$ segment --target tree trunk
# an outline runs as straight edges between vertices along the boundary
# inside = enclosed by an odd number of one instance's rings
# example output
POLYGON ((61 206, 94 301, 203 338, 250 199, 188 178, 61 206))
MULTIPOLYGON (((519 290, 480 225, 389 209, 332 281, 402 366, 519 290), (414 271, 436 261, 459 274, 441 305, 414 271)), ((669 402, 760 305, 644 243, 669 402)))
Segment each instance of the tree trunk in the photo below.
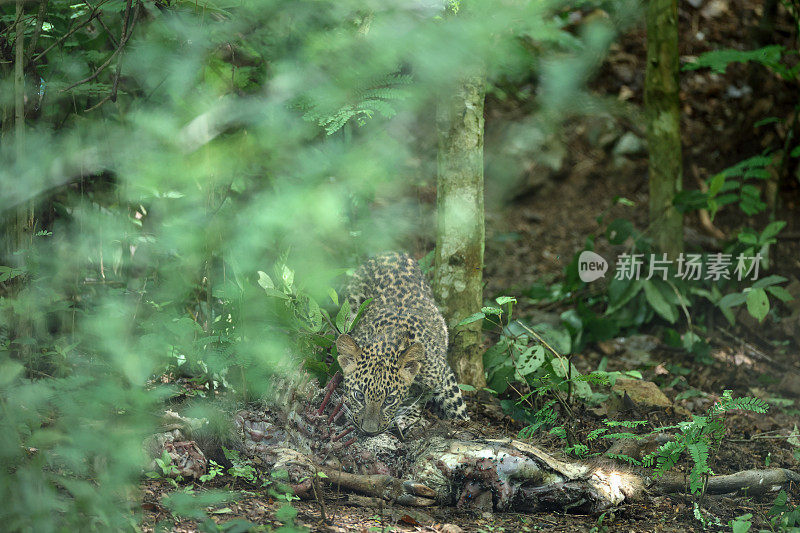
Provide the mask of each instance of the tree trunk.
POLYGON ((679 62, 676 0, 650 0, 647 4, 647 62, 645 86, 645 100, 649 157, 650 200, 649 205, 651 230, 657 250, 668 253, 669 258, 676 258, 683 248, 683 217, 673 206, 674 196, 682 189, 682 162, 680 137, 679 93, 678 70, 679 62))
POLYGON ((484 246, 483 149, 485 79, 481 76, 472 76, 462 81, 452 96, 440 102, 437 112, 438 137, 437 236, 433 290, 449 326, 451 346, 449 361, 460 382, 479 387, 486 385, 482 359, 481 320, 456 329, 455 324, 480 310, 482 303, 482 274, 484 246))
MULTIPOLYGON (((18 164, 22 164, 24 156, 25 130, 25 90, 24 67, 25 61, 23 0, 17 0, 16 9, 14 80, 15 138, 16 153, 18 164)), ((31 200, 18 206, 16 210, 15 220, 8 236, 8 258, 13 258, 12 254, 26 247, 32 234, 33 220, 33 204, 31 200)), ((22 266, 20 263, 13 266, 22 266)))

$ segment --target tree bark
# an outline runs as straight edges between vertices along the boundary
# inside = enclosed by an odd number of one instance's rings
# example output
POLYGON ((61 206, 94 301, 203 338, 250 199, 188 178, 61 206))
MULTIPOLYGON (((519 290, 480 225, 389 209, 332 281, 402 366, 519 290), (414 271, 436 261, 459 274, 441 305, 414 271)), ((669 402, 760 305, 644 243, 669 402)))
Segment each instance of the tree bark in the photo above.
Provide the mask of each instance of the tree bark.
POLYGON ((476 74, 461 81, 453 95, 440 102, 437 110, 438 146, 437 217, 437 238, 433 290, 449 326, 451 346, 449 361, 460 382, 479 387, 486 385, 482 359, 481 320, 456 329, 457 323, 480 310, 482 303, 482 274, 484 247, 483 148, 485 79, 476 74))
POLYGON ((682 162, 680 138, 679 93, 678 70, 679 62, 677 17, 677 0, 650 0, 647 4, 647 62, 645 86, 645 100, 649 154, 650 199, 649 206, 651 230, 656 248, 662 252, 666 252, 670 258, 676 258, 683 248, 683 216, 673 207, 673 199, 682 188, 682 162))
MULTIPOLYGON (((18 164, 22 164, 24 156, 25 132, 25 81, 24 74, 25 56, 24 33, 25 26, 24 21, 23 0, 17 0, 16 5, 14 80, 15 138, 16 155, 18 164)), ((33 220, 33 202, 29 201, 17 207, 15 219, 8 242, 9 257, 13 257, 12 253, 21 250, 28 244, 32 234, 33 220)))

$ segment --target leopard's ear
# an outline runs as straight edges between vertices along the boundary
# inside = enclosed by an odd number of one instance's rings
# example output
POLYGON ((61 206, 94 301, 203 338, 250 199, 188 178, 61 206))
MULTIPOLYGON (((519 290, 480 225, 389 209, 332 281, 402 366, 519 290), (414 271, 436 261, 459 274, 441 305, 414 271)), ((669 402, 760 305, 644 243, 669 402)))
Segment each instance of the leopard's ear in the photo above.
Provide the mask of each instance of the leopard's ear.
POLYGON ((356 369, 358 360, 359 360, 362 354, 361 350, 352 338, 346 334, 342 334, 336 339, 337 355, 337 359, 344 375, 350 374, 356 369))
POLYGON ((424 347, 418 342, 411 345, 406 351, 402 353, 398 359, 398 364, 400 377, 410 385, 420 371, 425 354, 424 347))

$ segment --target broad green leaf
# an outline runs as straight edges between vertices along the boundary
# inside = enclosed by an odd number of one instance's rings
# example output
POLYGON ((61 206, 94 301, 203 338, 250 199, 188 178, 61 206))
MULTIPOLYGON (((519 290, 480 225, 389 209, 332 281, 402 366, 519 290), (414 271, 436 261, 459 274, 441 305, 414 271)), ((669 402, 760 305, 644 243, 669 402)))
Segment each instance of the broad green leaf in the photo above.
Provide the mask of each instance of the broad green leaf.
POLYGON ((714 197, 721 191, 723 186, 725 183, 725 174, 719 173, 714 176, 711 180, 708 190, 708 196, 714 197))
POLYGON ((461 390, 469 392, 475 391, 477 389, 473 386, 468 384, 458 384, 458 386, 461 390))
POLYGON ((777 275, 770 275, 770 276, 760 279, 753 283, 752 288, 763 288, 785 282, 787 278, 777 275))
POLYGON ((490 307, 486 306, 488 307, 483 307, 481 308, 481 312, 485 315, 496 315, 498 316, 503 314, 503 313, 502 309, 495 307, 490 307))
POLYGON ((485 314, 482 312, 477 312, 464 319, 454 326, 458 327, 472 323, 485 318, 485 314))
POLYGON ((309 297, 308 300, 308 321, 312 331, 316 332, 320 330, 323 322, 323 318, 320 307, 314 299, 309 297))
POLYGON ((267 273, 262 270, 258 270, 258 283, 262 288, 267 289, 274 289, 275 285, 272 280, 267 273))
POLYGON ((785 48, 779 45, 771 45, 759 49, 747 51, 743 51, 732 49, 725 49, 712 51, 701 54, 696 61, 682 65, 682 70, 695 70, 708 67, 718 74, 724 74, 729 63, 754 61, 769 66, 777 65, 785 48))
POLYGON ((724 296, 719 300, 718 305, 721 308, 728 308, 735 307, 742 304, 746 302, 746 296, 742 293, 731 293, 724 296))
POLYGON ((258 271, 258 283, 265 291, 267 295, 283 299, 289 299, 289 296, 282 292, 276 289, 273 282, 270 277, 266 273, 262 271, 258 271))
POLYGON ((742 231, 737 236, 738 240, 743 243, 753 245, 758 244, 758 238, 755 234, 750 232, 742 231))
POLYGON ((293 289, 294 279, 294 271, 290 269, 285 263, 282 267, 281 277, 287 289, 293 289))
POLYGON ((373 300, 373 298, 369 298, 362 302, 357 312, 353 318, 354 319, 347 324, 347 332, 349 333, 355 326, 359 321, 363 315, 365 311, 369 305, 373 300))
POLYGON ((794 298, 786 289, 780 286, 771 286, 766 288, 766 290, 779 299, 784 302, 792 301, 794 298))
POLYGON ((515 303, 517 302, 516 298, 507 296, 501 296, 495 299, 496 303, 501 306, 508 303, 515 303))
POLYGON ((520 381, 524 380, 524 377, 534 373, 543 365, 546 359, 545 354, 544 347, 539 345, 529 347, 517 356, 516 367, 517 373, 517 377, 520 381))
POLYGON ((638 279, 624 280, 620 280, 613 278, 609 283, 609 306, 604 314, 608 316, 612 315, 626 304, 640 292, 643 286, 643 281, 638 279))
POLYGON ((730 307, 722 307, 720 306, 719 308, 723 315, 728 321, 730 325, 734 325, 735 323, 735 316, 732 311, 730 307))
POLYGON ((643 283, 646 298, 651 307, 663 318, 673 324, 678 319, 678 311, 675 305, 670 304, 656 285, 652 280, 645 280, 643 283))
POLYGON ((338 313, 336 317, 335 324, 340 333, 347 333, 347 320, 349 316, 351 311, 349 301, 345 300, 342 304, 338 313))
POLYGON ((748 291, 746 299, 748 312, 760 322, 764 320, 769 310, 769 302, 768 297, 764 289, 760 288, 755 288, 748 291))
POLYGON ((606 236, 610 243, 616 245, 624 243, 626 239, 632 235, 634 230, 631 222, 628 219, 618 218, 610 223, 606 231, 606 236))
POLYGON ((759 240, 761 244, 766 243, 776 237, 781 230, 788 224, 784 221, 774 221, 767 225, 767 226, 762 232, 759 240))

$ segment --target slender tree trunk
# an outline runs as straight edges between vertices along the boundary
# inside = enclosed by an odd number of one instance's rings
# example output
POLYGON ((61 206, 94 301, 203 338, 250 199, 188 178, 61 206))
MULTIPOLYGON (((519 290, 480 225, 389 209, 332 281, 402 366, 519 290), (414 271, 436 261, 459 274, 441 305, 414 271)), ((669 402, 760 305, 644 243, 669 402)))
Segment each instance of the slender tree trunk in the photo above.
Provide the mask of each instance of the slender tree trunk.
POLYGON ((22 150, 22 146, 24 131, 24 34, 23 11, 23 0, 17 0, 16 4, 15 53, 15 74, 14 78, 15 84, 15 126, 18 155, 22 150))
POLYGON ((650 199, 649 206, 651 230, 656 247, 673 259, 683 250, 683 217, 673 206, 674 196, 682 189, 682 162, 680 136, 679 93, 678 70, 679 63, 677 17, 677 0, 648 0, 647 5, 647 62, 645 86, 645 100, 649 154, 650 199))
POLYGON ((472 76, 462 81, 452 96, 440 102, 437 112, 437 124, 439 140, 438 156, 437 211, 437 238, 435 260, 434 291, 449 326, 451 342, 449 361, 460 382, 479 387, 486 385, 482 359, 481 320, 456 329, 455 324, 480 310, 482 303, 482 274, 484 247, 483 149, 485 79, 481 76, 472 76))
MULTIPOLYGON (((23 161, 25 140, 25 83, 24 72, 25 60, 23 0, 16 0, 16 10, 14 80, 15 135, 16 156, 18 162, 23 161)), ((33 205, 31 201, 18 206, 12 232, 8 241, 11 253, 24 248, 31 234, 33 220, 33 205)))

